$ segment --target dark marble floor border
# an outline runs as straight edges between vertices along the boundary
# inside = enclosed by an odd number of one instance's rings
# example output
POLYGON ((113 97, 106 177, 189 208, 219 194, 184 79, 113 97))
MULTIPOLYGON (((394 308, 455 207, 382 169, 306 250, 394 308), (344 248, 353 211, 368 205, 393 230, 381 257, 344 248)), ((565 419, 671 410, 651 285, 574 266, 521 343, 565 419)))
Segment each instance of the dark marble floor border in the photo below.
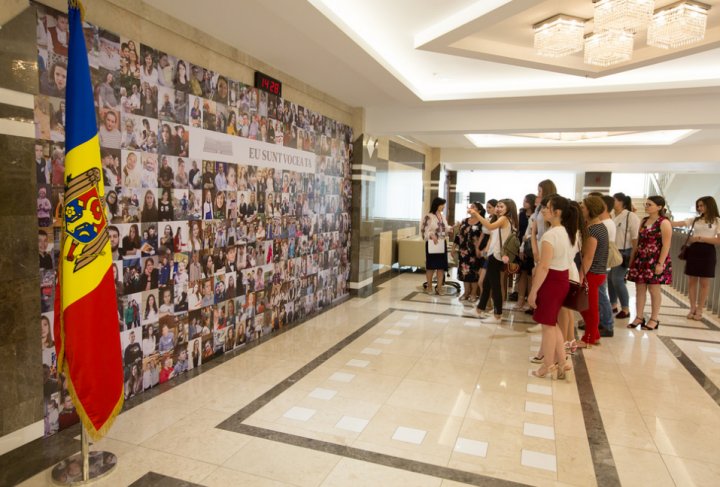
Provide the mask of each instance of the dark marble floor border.
MULTIPOLYGON (((684 309, 689 309, 689 306, 679 298, 675 296, 665 289, 662 289, 663 294, 684 309)), ((708 318, 702 317, 704 318, 700 321, 704 324, 712 331, 720 331, 720 327, 711 322, 708 318)))
MULTIPOLYGON (((516 486, 525 485, 497 478, 356 448, 329 442, 244 424, 245 420, 348 345, 395 312, 404 312, 445 316, 460 318, 458 315, 439 312, 397 308, 389 308, 308 363, 283 381, 219 424, 216 428, 314 450, 410 471, 449 480, 484 486, 516 486)), ((588 440, 598 485, 609 486, 620 486, 619 477, 613 458, 583 354, 579 353, 574 359, 575 365, 576 383, 581 401, 588 440)))
POLYGON ((716 384, 695 364, 689 356, 685 354, 679 346, 675 342, 675 340, 717 344, 720 342, 700 339, 688 339, 679 337, 657 336, 660 340, 698 383, 708 394, 720 407, 720 390, 716 384))
POLYGON ((529 485, 512 481, 427 463, 361 449, 335 443, 290 434, 243 424, 237 430, 233 429, 234 432, 322 452, 399 469, 443 479, 477 486, 504 487, 529 487, 529 485))
POLYGON ((151 471, 150 471, 129 485, 129 487, 203 487, 202 485, 168 476, 151 471))
MULTIPOLYGON (((49 437, 38 438, 0 456, 0 486, 9 485, 15 485, 33 476, 75 453, 80 450, 80 442, 75 439, 80 433, 80 425, 76 424, 49 437)), ((184 383, 268 341, 348 301, 351 297, 345 296, 321 310, 285 327, 226 353, 163 384, 159 385, 125 401, 123 411, 127 411, 179 386, 184 383)))
POLYGON ((586 432, 594 467, 596 480, 599 486, 621 486, 619 476, 602 419, 588 370, 583 351, 579 349, 573 357, 573 364, 575 377, 582 409, 586 432))

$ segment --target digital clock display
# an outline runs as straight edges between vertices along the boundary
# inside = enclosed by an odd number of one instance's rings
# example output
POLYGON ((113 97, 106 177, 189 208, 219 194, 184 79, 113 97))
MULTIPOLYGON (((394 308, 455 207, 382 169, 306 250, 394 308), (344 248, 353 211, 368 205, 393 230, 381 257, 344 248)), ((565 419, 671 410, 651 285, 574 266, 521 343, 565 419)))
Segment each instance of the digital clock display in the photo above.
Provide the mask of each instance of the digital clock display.
POLYGON ((258 71, 255 71, 255 87, 273 94, 278 96, 282 96, 282 84, 281 82, 258 71))

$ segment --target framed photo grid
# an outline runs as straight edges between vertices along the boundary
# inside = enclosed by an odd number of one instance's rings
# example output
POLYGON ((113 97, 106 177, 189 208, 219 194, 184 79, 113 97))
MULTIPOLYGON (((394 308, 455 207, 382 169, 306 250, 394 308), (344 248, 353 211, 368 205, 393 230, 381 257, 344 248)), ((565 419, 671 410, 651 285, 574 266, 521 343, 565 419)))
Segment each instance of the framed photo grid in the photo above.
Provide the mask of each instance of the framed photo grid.
MULTIPOLYGON (((352 128, 287 100, 259 90, 182 58, 90 24, 83 23, 94 94, 105 189, 104 202, 113 255, 126 399, 167 381, 218 356, 307 317, 346 295, 349 269, 352 128), (248 160, 219 161, 191 157, 191 127, 256 141, 269 148, 279 146, 302 151, 315 159, 314 173, 252 165, 248 160)), ((62 375, 57 373, 53 334, 53 297, 63 211, 65 108, 68 28, 67 14, 36 4, 39 92, 35 99, 37 198, 41 285, 40 294, 45 403, 45 435, 52 434, 78 421, 62 375)))

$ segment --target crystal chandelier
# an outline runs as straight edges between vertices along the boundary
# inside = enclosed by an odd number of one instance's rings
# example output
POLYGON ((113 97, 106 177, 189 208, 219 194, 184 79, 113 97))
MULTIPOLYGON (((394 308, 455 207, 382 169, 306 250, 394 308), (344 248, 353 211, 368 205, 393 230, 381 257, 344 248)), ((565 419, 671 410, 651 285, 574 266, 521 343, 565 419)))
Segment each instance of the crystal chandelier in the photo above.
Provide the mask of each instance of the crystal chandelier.
POLYGON ((613 29, 600 32, 596 32, 586 37, 585 42, 584 63, 604 67, 628 61, 632 58, 634 36, 632 33, 621 29, 613 29))
POLYGON ((594 12, 595 32, 613 29, 623 29, 635 33, 644 28, 649 24, 653 14, 655 2, 654 0, 593 0, 594 6, 594 12))
POLYGON ((709 5, 687 0, 672 4, 655 12, 649 25, 647 41, 648 45, 666 49, 675 48, 701 41, 704 37, 706 29, 709 5))
POLYGON ((534 33, 534 46, 538 54, 547 57, 551 57, 555 58, 564 56, 583 50, 583 44, 585 22, 583 19, 560 14, 533 25, 534 33))

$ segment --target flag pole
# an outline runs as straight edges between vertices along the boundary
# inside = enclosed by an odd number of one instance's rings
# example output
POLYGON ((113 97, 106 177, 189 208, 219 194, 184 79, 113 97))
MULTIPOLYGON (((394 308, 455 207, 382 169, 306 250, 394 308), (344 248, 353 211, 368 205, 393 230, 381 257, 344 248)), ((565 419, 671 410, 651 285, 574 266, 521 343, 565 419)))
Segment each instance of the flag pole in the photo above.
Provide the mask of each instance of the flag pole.
POLYGON ((81 453, 83 461, 83 482, 87 482, 90 478, 89 455, 89 443, 87 431, 84 425, 81 424, 81 453))

